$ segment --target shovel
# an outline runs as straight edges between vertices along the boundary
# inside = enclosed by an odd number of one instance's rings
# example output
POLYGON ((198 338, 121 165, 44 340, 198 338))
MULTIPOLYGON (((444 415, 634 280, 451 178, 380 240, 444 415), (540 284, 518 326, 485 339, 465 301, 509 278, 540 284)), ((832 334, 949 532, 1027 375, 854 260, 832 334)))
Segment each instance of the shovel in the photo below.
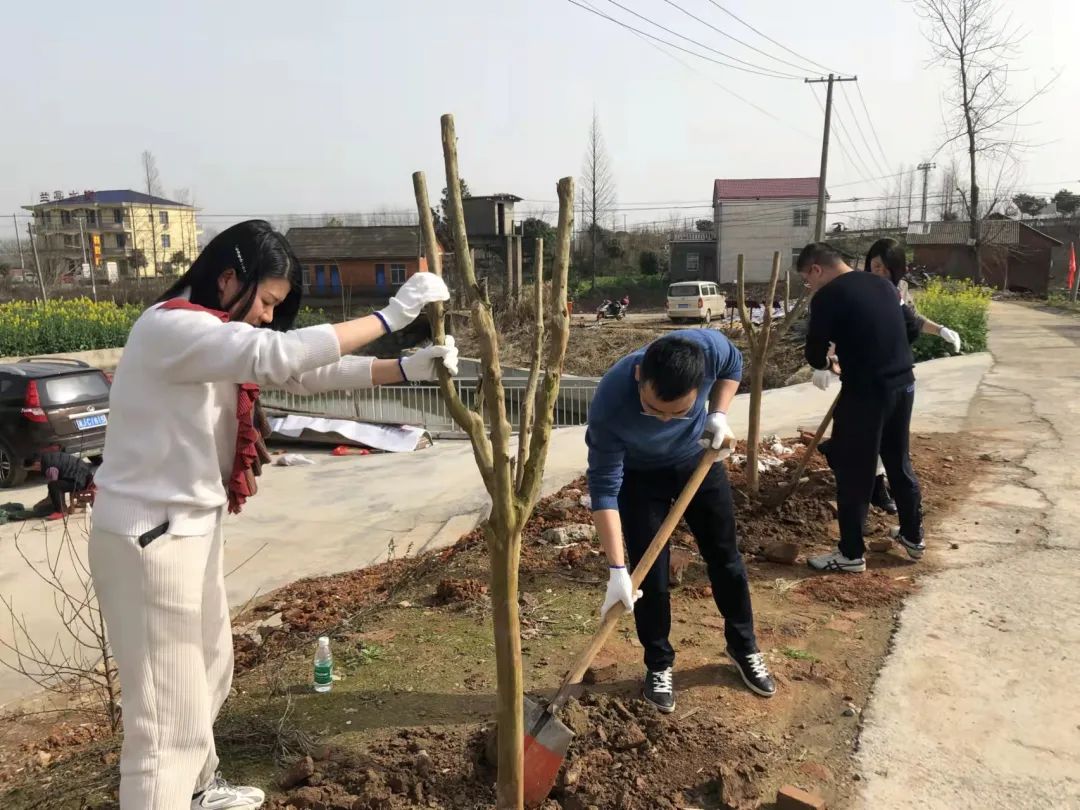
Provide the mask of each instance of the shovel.
MULTIPOLYGON (((547 704, 524 698, 524 795, 526 808, 537 808, 547 799, 562 766, 574 733, 556 715, 605 643, 626 609, 621 602, 611 607, 604 616, 598 630, 563 680, 555 696, 547 704)), ((707 449, 696 468, 639 562, 632 572, 633 589, 637 590, 671 536, 710 469, 724 451, 730 454, 731 446, 726 446, 721 450, 707 449)))

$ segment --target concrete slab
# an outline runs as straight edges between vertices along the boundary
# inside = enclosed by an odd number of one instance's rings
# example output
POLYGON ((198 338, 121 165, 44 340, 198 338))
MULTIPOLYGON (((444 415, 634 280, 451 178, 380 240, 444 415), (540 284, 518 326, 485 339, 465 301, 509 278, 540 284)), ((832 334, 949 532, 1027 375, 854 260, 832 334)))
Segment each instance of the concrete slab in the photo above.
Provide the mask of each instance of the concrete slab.
POLYGON ((863 777, 857 808, 919 807, 925 810, 962 810, 966 808, 1080 808, 1080 693, 1071 687, 1080 666, 1080 553, 1080 477, 1075 460, 1080 452, 1080 434, 1075 428, 1080 398, 1080 318, 1045 313, 1018 305, 994 304, 991 319, 991 348, 995 362, 980 387, 967 425, 981 449, 999 459, 972 488, 972 495, 927 539, 932 553, 948 568, 926 582, 905 607, 890 657, 883 668, 866 713, 857 758, 863 777), (937 540, 959 542, 957 551, 937 540))

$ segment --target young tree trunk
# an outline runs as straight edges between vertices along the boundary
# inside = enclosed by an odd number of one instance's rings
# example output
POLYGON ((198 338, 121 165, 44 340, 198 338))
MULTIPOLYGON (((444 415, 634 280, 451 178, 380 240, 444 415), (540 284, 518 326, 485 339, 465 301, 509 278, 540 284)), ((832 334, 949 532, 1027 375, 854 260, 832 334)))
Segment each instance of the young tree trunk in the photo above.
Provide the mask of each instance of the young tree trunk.
MULTIPOLYGON (((440 369, 438 385, 453 417, 470 438, 477 466, 491 499, 491 511, 485 529, 491 564, 490 584, 496 657, 498 752, 497 810, 517 810, 523 806, 523 684, 518 597, 518 570, 523 529, 536 502, 542 478, 568 337, 567 288, 570 238, 573 226, 573 178, 565 178, 558 183, 560 206, 551 300, 551 324, 543 386, 539 386, 540 362, 545 337, 542 290, 542 266, 538 266, 534 360, 527 389, 530 399, 528 415, 522 417, 517 474, 510 451, 511 428, 508 422, 496 330, 489 302, 477 281, 462 214, 456 138, 452 115, 442 117, 442 135, 449 203, 448 219, 454 236, 456 270, 470 303, 472 323, 480 340, 481 383, 476 410, 466 407, 445 369, 440 369)), ((433 272, 442 273, 424 174, 413 174, 415 195, 426 252, 433 272)), ((434 305, 430 314, 435 342, 445 341, 442 305, 434 305)))
POLYGON ((766 366, 773 347, 777 346, 794 320, 802 316, 807 300, 804 289, 796 306, 790 313, 785 313, 784 320, 779 327, 774 327, 773 308, 780 272, 781 252, 774 252, 770 281, 761 326, 755 327, 746 306, 744 258, 740 253, 737 260, 737 300, 739 312, 749 348, 751 360, 750 397, 748 420, 746 474, 747 496, 757 499, 760 487, 758 465, 761 437, 761 414, 766 366))
POLYGON ((496 805, 500 810, 523 807, 523 753, 524 739, 523 716, 523 682, 518 595, 518 572, 521 538, 521 531, 514 531, 507 537, 507 529, 489 523, 487 529, 491 560, 490 588, 493 614, 497 683, 496 709, 498 768, 496 805))

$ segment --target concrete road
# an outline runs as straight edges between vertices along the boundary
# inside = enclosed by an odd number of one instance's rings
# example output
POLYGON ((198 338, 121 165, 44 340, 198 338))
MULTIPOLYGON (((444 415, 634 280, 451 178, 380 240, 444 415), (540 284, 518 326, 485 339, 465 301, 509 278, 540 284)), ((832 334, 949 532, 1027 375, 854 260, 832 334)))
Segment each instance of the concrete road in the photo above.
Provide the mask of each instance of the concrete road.
POLYGON ((927 541, 945 572, 927 581, 905 607, 892 654, 885 665, 864 718, 858 761, 864 780, 858 806, 872 810, 918 807, 924 810, 1080 808, 1080 694, 1075 685, 1080 666, 1080 444, 1080 318, 1043 312, 1023 305, 995 304, 992 310, 990 343, 994 364, 979 387, 967 424, 980 448, 996 460, 988 474, 973 483, 968 499, 927 541))
MULTIPOLYGON (((269 468, 260 480, 260 491, 240 517, 228 519, 226 570, 236 569, 227 579, 230 601, 235 607, 298 578, 355 569, 386 559, 392 545, 397 556, 452 544, 486 513, 488 499, 466 442, 443 441, 430 449, 411 454, 336 458, 321 454, 315 467, 269 468)), ((29 572, 15 549, 15 533, 21 530, 20 545, 36 562, 44 561, 45 531, 56 532, 55 524, 0 525, 0 595, 13 598, 37 638, 54 638, 59 623, 46 589, 29 572)), ((963 423, 972 396, 989 364, 988 354, 930 362, 919 367, 920 387, 917 422, 921 431, 954 431, 963 423)), ((798 428, 816 429, 835 392, 821 392, 807 384, 766 392, 763 413, 763 431, 789 434, 798 428)), ((545 491, 552 492, 582 473, 587 462, 582 428, 555 431, 545 478, 545 491)), ((29 694, 33 685, 15 673, 0 669, 0 704, 29 694)), ((748 397, 740 396, 731 415, 733 430, 745 436, 748 397)), ((29 504, 44 496, 44 487, 32 486, 11 495, 29 504)), ((0 640, 7 640, 11 632, 0 610, 0 640)))

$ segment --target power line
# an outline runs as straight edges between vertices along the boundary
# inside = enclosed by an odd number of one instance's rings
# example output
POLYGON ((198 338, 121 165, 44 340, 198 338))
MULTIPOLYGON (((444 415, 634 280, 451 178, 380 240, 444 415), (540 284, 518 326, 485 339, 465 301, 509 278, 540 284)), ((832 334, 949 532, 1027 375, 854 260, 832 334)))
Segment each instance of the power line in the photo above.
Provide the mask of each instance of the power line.
POLYGON ((643 31, 587 5, 582 4, 576 0, 566 0, 571 4, 590 12, 626 29, 674 48, 695 57, 726 67, 745 72, 764 76, 770 78, 789 78, 781 74, 761 72, 734 64, 727 63, 693 51, 643 31))
POLYGON ((873 118, 870 114, 863 95, 861 91, 861 86, 856 84, 860 100, 865 114, 870 125, 872 134, 880 152, 885 165, 888 165, 888 161, 880 141, 873 118))
POLYGON ((879 161, 866 136, 863 127, 859 124, 858 117, 852 104, 846 92, 844 85, 841 85, 841 96, 848 110, 852 116, 851 120, 858 132, 866 152, 874 163, 877 170, 883 172, 887 172, 887 168, 879 161))
POLYGON ((802 55, 773 39, 739 17, 716 1, 717 0, 708 0, 711 4, 749 29, 763 38, 785 51, 810 64, 827 72, 838 73, 840 71, 833 70, 821 64, 802 55))
POLYGON ((608 0, 611 4, 636 17, 668 33, 721 56, 747 66, 764 75, 762 71, 773 74, 775 78, 782 78, 797 79, 801 77, 791 74, 787 74, 768 67, 755 64, 714 48, 670 29, 614 0, 608 0))
MULTIPOLYGON (((841 131, 844 131, 846 138, 846 132, 837 116, 837 123, 840 131, 835 132, 837 145, 851 169, 858 175, 868 184, 872 184, 872 181, 867 180, 867 175, 873 173, 868 171, 864 164, 861 168, 852 157, 847 148, 844 141, 841 137, 841 131)), ((818 96, 815 88, 811 87, 812 93, 815 100, 826 119, 830 124, 829 128, 831 129, 831 121, 830 117, 826 112, 826 106, 822 102, 818 96)))
MULTIPOLYGON (((632 33, 647 44, 654 48, 686 69, 700 76, 724 92, 771 119, 807 138, 814 138, 809 133, 780 118, 770 111, 745 98, 702 71, 684 61, 674 54, 657 44, 650 36, 631 27, 632 33)), ((588 0, 583 0, 588 9, 604 16, 589 4, 588 0)))
POLYGON ((691 18, 711 29, 722 36, 740 44, 749 49, 778 62, 801 71, 805 71, 805 67, 782 59, 756 47, 726 32, 700 17, 699 17, 671 0, 663 0, 665 2, 691 18))

